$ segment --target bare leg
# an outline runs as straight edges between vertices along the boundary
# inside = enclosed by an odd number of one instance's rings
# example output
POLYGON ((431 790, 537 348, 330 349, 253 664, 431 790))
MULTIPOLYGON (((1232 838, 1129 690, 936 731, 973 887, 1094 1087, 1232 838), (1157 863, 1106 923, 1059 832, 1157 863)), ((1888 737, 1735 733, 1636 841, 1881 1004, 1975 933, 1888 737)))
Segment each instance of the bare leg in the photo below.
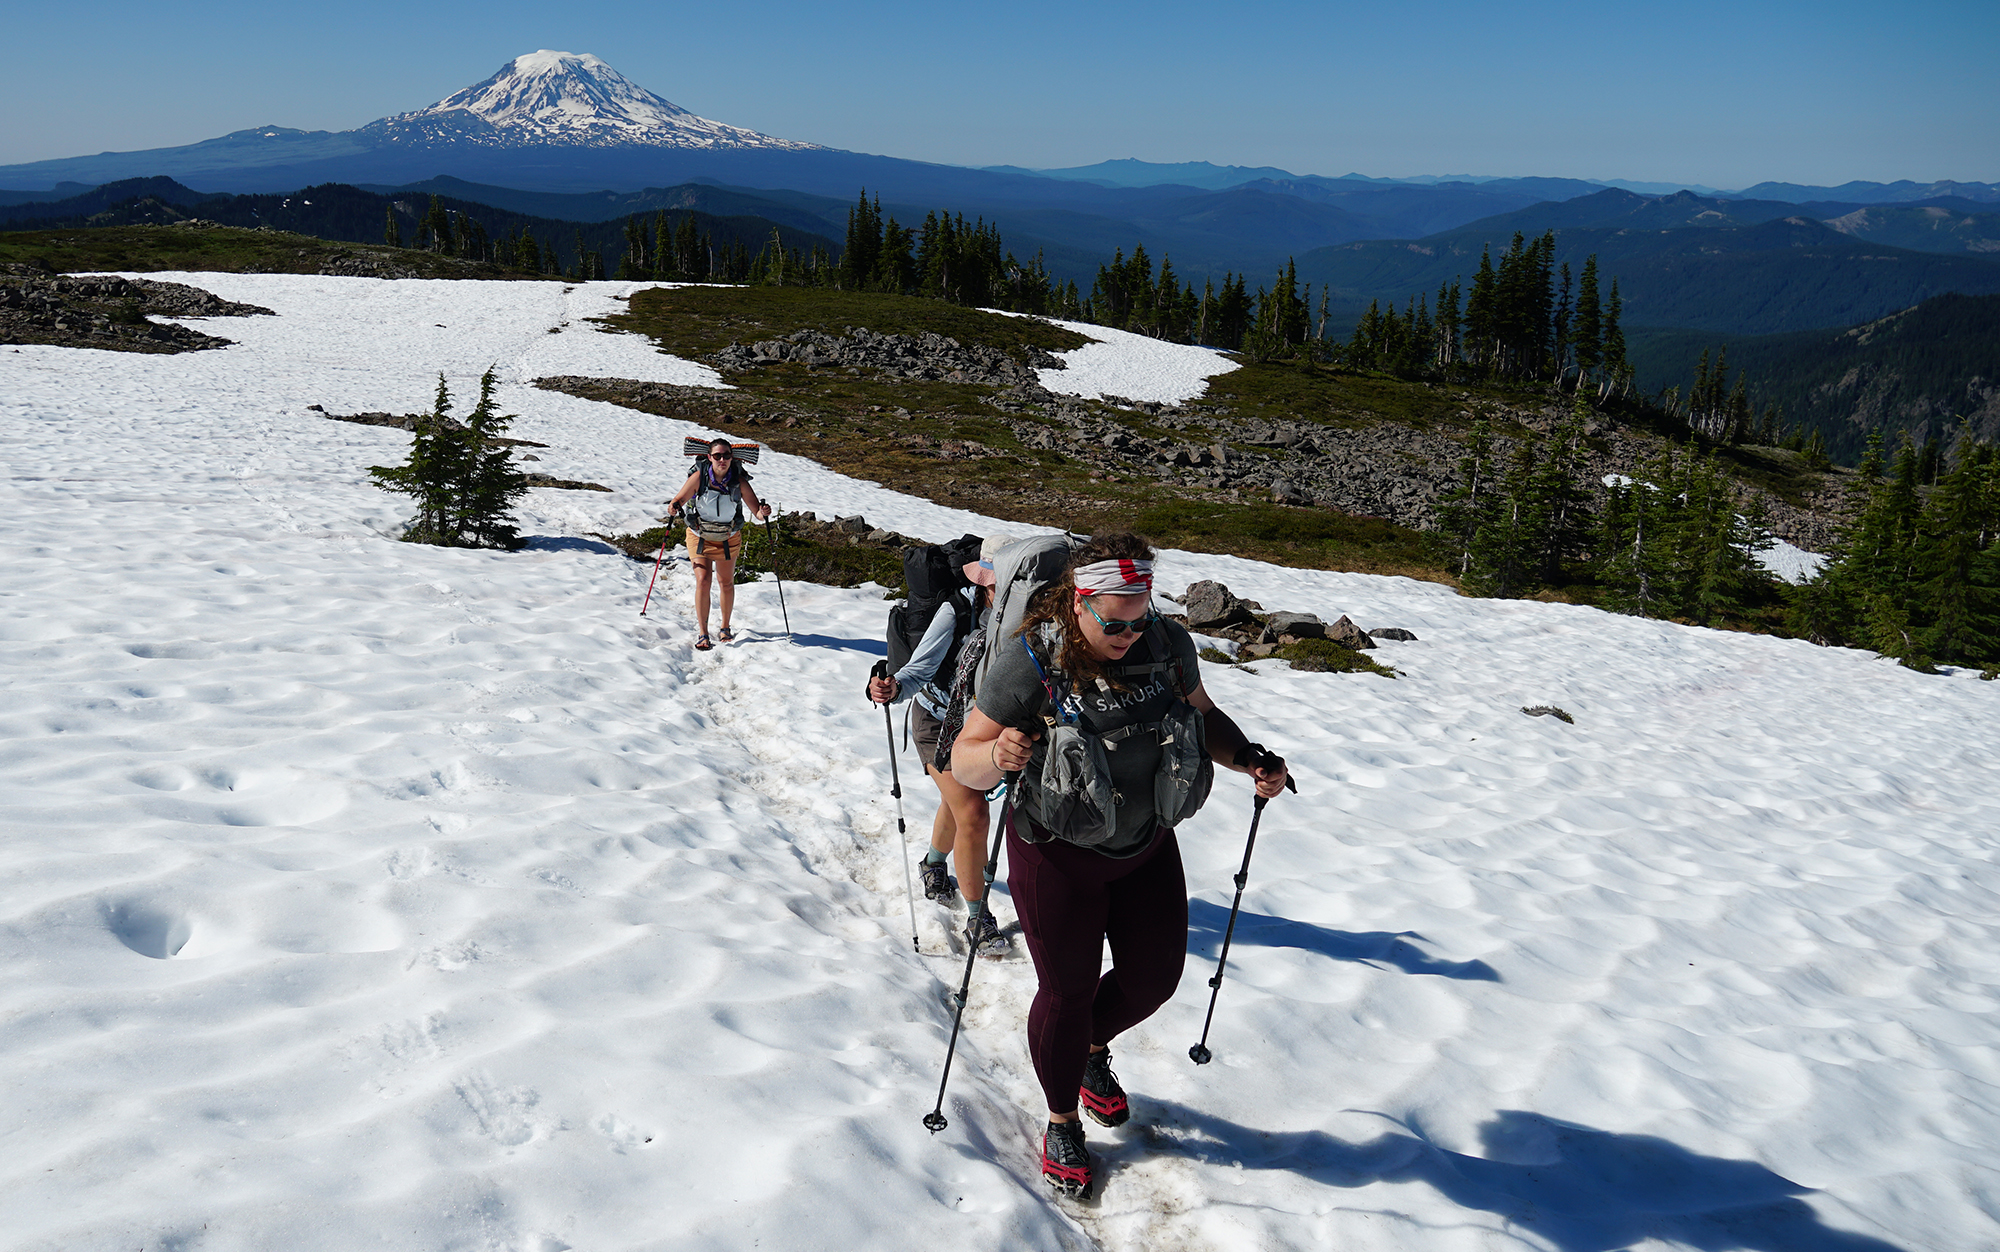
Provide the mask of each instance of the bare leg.
POLYGON ((715 574, 719 582, 719 594, 721 627, 728 628, 731 623, 734 595, 733 562, 725 557, 714 558, 715 574))
MULTIPOLYGON (((926 766, 944 801, 940 808, 940 816, 949 811, 953 833, 950 844, 963 898, 969 903, 982 900, 985 893, 984 871, 987 852, 989 809, 983 793, 962 786, 950 773, 926 766)), ((937 823, 934 823, 933 846, 942 850, 946 845, 939 842, 937 823)))
POLYGON ((695 600, 700 633, 704 635, 709 634, 710 590, 712 574, 710 561, 696 561, 694 565, 695 571, 695 600))
POLYGON ((954 837, 956 826, 950 807, 941 800, 934 815, 931 837, 931 847, 938 852, 950 853, 954 846, 954 837))

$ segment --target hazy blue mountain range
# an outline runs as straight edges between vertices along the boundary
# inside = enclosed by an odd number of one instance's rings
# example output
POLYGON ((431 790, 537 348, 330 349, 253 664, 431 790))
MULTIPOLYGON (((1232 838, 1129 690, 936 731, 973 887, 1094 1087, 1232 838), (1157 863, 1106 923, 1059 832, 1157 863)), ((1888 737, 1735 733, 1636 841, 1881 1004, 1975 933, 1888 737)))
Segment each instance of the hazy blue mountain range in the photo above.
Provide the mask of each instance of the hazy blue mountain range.
POLYGON ((1700 353, 1724 347, 1732 376, 1743 373, 1758 409, 1770 401, 1781 405, 1786 419, 1820 429, 1834 457, 1851 462, 1860 456, 1869 429, 1885 430, 1891 450, 1905 430, 1920 442, 1934 435, 1948 436, 1960 420, 1970 421, 1981 439, 2000 439, 2000 295, 1969 296, 1950 293, 1855 327, 1755 337, 1716 337, 1688 331, 1653 332, 1632 339, 1632 359, 1644 389, 1691 384, 1700 353))
POLYGON ((1531 236, 1555 230, 1557 259, 1579 272, 1584 258, 1597 253, 1602 274, 1619 278, 1628 327, 1683 327, 1719 334, 1750 335, 1856 325, 1947 292, 2000 293, 2000 253, 1970 246, 2000 233, 2000 214, 1969 214, 1947 207, 1934 219, 1924 206, 1860 212, 1848 204, 1816 206, 1842 225, 1813 219, 1798 205, 1703 198, 1687 193, 1651 198, 1609 189, 1593 196, 1516 210, 1416 240, 1358 241, 1312 250, 1297 257, 1299 277, 1329 291, 1344 320, 1374 298, 1403 302, 1413 296, 1433 297, 1441 284, 1460 280, 1468 289, 1483 250, 1498 258, 1516 232, 1531 236), (1915 224, 1934 220, 1959 224, 1949 230, 1919 231, 1915 224), (1924 252, 1897 245, 1913 241, 1935 245, 1924 252))
MULTIPOLYGON (((378 243, 383 240, 387 213, 393 206, 404 240, 414 243, 433 193, 444 208, 477 222, 489 239, 531 232, 543 246, 554 246, 566 266, 574 258, 578 236, 613 269, 623 251, 625 214, 586 221, 539 215, 468 199, 437 187, 376 192, 341 184, 324 184, 289 193, 199 193, 164 177, 117 182, 65 200, 0 207, 0 221, 13 230, 168 223, 195 217, 230 226, 274 228, 327 239, 378 243)), ((788 247, 804 250, 820 247, 837 254, 840 245, 835 236, 809 225, 811 218, 784 205, 724 193, 710 198, 707 188, 657 188, 642 211, 650 228, 654 212, 667 211, 671 217, 693 216, 698 231, 708 234, 717 246, 741 245, 754 254, 777 232, 788 247), (755 212, 760 207, 777 216, 755 212)))
MULTIPOLYGON (((591 207, 536 207, 536 215, 591 221, 649 207, 646 190, 703 183, 776 200, 779 189, 840 205, 805 205, 824 229, 844 229, 844 207, 864 185, 903 221, 940 207, 998 222, 1021 254, 1041 249, 1059 273, 1094 272, 1095 254, 1142 240, 1154 255, 1171 254, 1183 274, 1270 270, 1301 250, 1358 240, 1423 237, 1493 215, 1602 191, 1606 184, 1581 180, 1453 176, 1383 179, 1354 174, 1331 178, 1263 167, 1122 160, 1063 170, 969 169, 831 149, 705 119, 624 78, 597 57, 544 50, 515 59, 492 76, 427 107, 339 133, 263 125, 182 147, 75 157, 0 168, 0 185, 28 189, 0 195, 0 205, 137 177, 166 176, 204 192, 283 192, 333 181, 381 189, 423 184, 440 177, 518 193, 573 195, 595 200, 591 207)), ((1901 184, 1860 184, 1842 201, 1857 208, 1870 202, 1866 189, 1893 203, 1908 200, 1918 187, 1901 184)), ((2000 195, 1985 184, 1952 184, 1969 200, 2000 195)))
POLYGON ((2000 202, 2000 184, 1944 181, 1922 184, 1905 180, 1891 183, 1855 181, 1832 187, 1804 186, 1781 182, 1763 182, 1735 192, 1721 193, 1748 199, 1788 200, 1793 202, 1838 201, 1861 204, 1901 203, 1953 196, 1986 203, 2000 202))

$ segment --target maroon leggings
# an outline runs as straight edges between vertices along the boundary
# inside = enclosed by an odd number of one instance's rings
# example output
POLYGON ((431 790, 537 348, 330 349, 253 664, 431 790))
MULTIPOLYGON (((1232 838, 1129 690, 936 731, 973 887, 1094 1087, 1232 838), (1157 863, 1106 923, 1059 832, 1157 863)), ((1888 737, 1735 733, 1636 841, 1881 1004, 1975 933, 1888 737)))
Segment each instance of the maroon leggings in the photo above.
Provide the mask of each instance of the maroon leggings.
POLYGON ((1140 855, 1118 860, 1062 841, 1028 843, 1008 824, 1009 889, 1039 981, 1027 1023, 1029 1051, 1051 1113, 1073 1113, 1090 1045, 1102 1045, 1151 1015, 1172 996, 1182 976, 1187 942, 1188 906, 1183 869, 1174 832, 1163 827, 1140 855), (1113 969, 1101 973, 1103 946, 1109 940, 1113 969))

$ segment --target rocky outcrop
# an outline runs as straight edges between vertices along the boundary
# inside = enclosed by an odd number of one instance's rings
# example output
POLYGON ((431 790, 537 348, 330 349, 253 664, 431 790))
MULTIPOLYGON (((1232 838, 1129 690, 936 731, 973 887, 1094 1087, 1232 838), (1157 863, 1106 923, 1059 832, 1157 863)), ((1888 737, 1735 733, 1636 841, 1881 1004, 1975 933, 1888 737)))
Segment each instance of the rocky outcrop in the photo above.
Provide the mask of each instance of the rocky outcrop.
MULTIPOLYGON (((1439 506, 1459 487, 1463 444, 1438 428, 1384 421, 1339 425, 1307 421, 1245 421, 1221 404, 1201 400, 1180 406, 1149 402, 1087 400, 1049 392, 1036 381, 1023 379, 997 388, 986 400, 1023 447, 1087 464, 1094 478, 1150 480, 1178 493, 1203 492, 1234 503, 1265 499, 1282 505, 1331 509, 1423 530, 1436 526, 1439 506)), ((813 426, 821 417, 807 408, 767 397, 747 412, 743 394, 615 379, 541 378, 534 385, 720 427, 813 426)), ((806 333, 729 350, 729 369, 810 356, 826 367, 865 358, 851 344, 917 345, 908 361, 877 368, 942 371, 948 357, 925 357, 920 338, 853 332, 842 338, 806 333)), ((1772 533, 1810 551, 1827 552, 1843 521, 1842 472, 1836 471, 1823 489, 1800 506, 1752 485, 1743 490, 1765 504, 1772 533)), ((1660 439, 1599 422, 1588 427, 1583 480, 1593 485, 1609 474, 1640 476, 1662 449, 1660 439)), ((947 461, 1016 455, 1013 449, 913 432, 895 436, 896 442, 918 455, 947 461)), ((1550 402, 1492 413, 1496 427, 1552 432, 1568 415, 1567 405, 1550 402)), ((1503 463, 1515 446, 1515 437, 1497 436, 1494 456, 1503 463)), ((1017 378, 1026 370, 1002 353, 998 375, 1017 378)), ((970 358, 955 358, 961 379, 974 377, 962 367, 970 358)))
MULTIPOLYGON (((1370 632, 1361 630, 1344 614, 1331 625, 1315 614, 1289 611, 1263 612, 1260 604, 1234 596, 1224 584, 1211 580, 1196 581, 1176 598, 1184 613, 1172 616, 1193 632, 1233 640, 1255 655, 1269 655, 1273 649, 1308 640, 1326 640, 1357 651, 1376 647, 1370 632)), ((1390 638, 1415 639, 1413 633, 1397 628, 1384 628, 1380 633, 1390 638)))
POLYGON ((708 360, 721 370, 742 370, 783 362, 814 368, 842 368, 919 381, 961 382, 1004 387, 1039 387, 1037 368, 1063 369, 1062 359, 1035 347, 1024 347, 1025 360, 1000 349, 979 345, 963 345, 949 337, 927 332, 915 336, 877 333, 864 328, 848 327, 843 337, 810 330, 747 345, 734 342, 711 356, 708 360))
POLYGON ((1195 582, 1178 598, 1184 610, 1189 629, 1204 633, 1212 633, 1252 623, 1255 619, 1251 604, 1231 594, 1223 584, 1210 580, 1195 582))
MULTIPOLYGON (((414 431, 424 415, 414 414, 392 414, 377 411, 346 415, 327 411, 319 403, 306 406, 307 411, 319 413, 327 419, 356 424, 378 426, 414 431)), ((530 440, 496 436, 489 436, 485 441, 488 446, 521 446, 548 449, 548 444, 530 440)), ((552 480, 547 484, 538 483, 533 485, 563 485, 552 480)), ((585 489, 612 490, 590 485, 585 489)))
POLYGON ((150 321, 153 316, 184 318, 271 315, 270 309, 223 300, 207 291, 183 284, 103 275, 64 275, 17 263, 0 270, 0 343, 45 345, 157 353, 171 353, 227 346, 232 341, 181 326, 150 321))

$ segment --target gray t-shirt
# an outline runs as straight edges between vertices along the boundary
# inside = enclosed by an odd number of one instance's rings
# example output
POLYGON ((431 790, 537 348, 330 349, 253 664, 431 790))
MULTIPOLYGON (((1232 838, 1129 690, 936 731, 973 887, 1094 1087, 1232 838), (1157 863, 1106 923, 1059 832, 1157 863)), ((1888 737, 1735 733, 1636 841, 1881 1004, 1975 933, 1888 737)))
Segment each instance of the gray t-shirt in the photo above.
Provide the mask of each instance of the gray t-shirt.
MULTIPOLYGON (((991 642, 992 662, 978 692, 976 707, 1001 725, 1037 732, 1045 728, 1043 716, 1053 712, 1040 675, 1018 634, 991 642)), ((1143 733, 1124 740, 1108 756, 1113 788, 1127 800, 1117 810, 1115 835, 1092 849, 1113 857, 1134 856, 1149 843, 1153 822, 1153 780, 1160 764, 1160 745, 1143 733)), ((1129 690, 1101 689, 1094 683, 1067 693, 1069 706, 1082 727, 1099 735, 1135 723, 1161 720, 1176 697, 1176 675, 1172 668, 1120 677, 1129 690)), ((1195 644, 1185 628, 1163 619, 1110 670, 1179 658, 1179 696, 1183 699, 1201 683, 1195 644)), ((1031 819, 1040 822, 1038 804, 1045 753, 1040 741, 1024 774, 1017 802, 1031 819)), ((1044 668, 1051 666, 1051 657, 1041 657, 1044 668)))

